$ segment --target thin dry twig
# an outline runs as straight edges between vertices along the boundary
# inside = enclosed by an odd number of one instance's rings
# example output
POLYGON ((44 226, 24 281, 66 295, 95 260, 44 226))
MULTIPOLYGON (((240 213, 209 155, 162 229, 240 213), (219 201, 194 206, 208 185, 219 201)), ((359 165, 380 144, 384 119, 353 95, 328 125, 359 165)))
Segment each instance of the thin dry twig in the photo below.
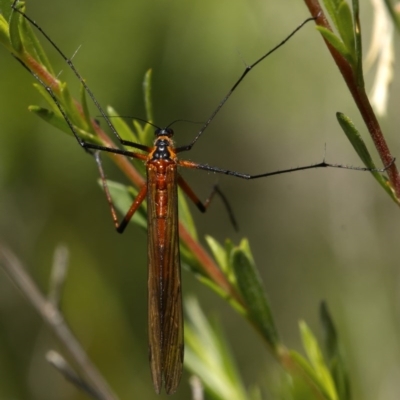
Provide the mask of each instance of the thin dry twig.
POLYGON ((12 281, 18 288, 41 316, 64 347, 69 357, 74 360, 94 393, 100 394, 102 400, 118 400, 118 398, 97 369, 90 360, 79 342, 75 337, 66 323, 62 314, 54 305, 53 303, 45 298, 31 278, 25 271, 25 269, 18 258, 5 246, 0 243, 0 265, 12 281))
POLYGON ((98 393, 78 375, 63 357, 57 352, 51 349, 46 355, 46 359, 59 373, 63 375, 66 380, 70 382, 75 386, 87 394, 91 397, 97 400, 103 400, 104 398, 101 393, 98 393))

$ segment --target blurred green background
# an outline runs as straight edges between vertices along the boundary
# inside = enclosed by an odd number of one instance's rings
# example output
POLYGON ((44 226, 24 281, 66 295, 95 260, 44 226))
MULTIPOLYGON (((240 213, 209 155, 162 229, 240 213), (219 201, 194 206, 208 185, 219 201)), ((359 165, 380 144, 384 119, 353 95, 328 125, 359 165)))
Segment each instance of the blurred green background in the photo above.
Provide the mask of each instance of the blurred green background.
MULTIPOLYGON (((368 173, 334 170, 313 170, 248 182, 230 177, 218 177, 220 185, 231 201, 241 230, 235 234, 218 200, 204 216, 193 210, 201 238, 207 233, 222 241, 228 237, 238 242, 242 236, 248 237, 272 304, 279 329, 288 346, 300 349, 297 320, 304 319, 322 339, 317 310, 322 298, 328 302, 347 351, 355 399, 397 399, 400 388, 399 259, 400 211, 368 173)), ((0 240, 12 248, 24 262, 43 291, 47 290, 53 252, 59 242, 68 245, 71 254, 70 269, 61 306, 72 328, 121 399, 155 399, 167 396, 154 394, 147 359, 146 235, 133 224, 122 237, 115 232, 104 197, 96 181, 98 177, 94 161, 70 138, 28 113, 27 106, 45 103, 32 86, 33 78, 1 47, 0 58, 0 240)), ((141 84, 145 71, 152 67, 155 122, 163 127, 177 118, 204 122, 244 69, 310 16, 302 1, 145 1, 71 0, 67 2, 29 1, 27 11, 70 57, 81 46, 73 60, 102 105, 112 104, 120 114, 145 118, 141 84)), ((246 78, 187 158, 195 161, 249 173, 258 173, 322 161, 326 144, 327 161, 360 166, 360 162, 335 120, 336 110, 349 115, 371 145, 357 111, 337 69, 313 25, 309 24, 280 50, 260 65, 246 78)), ((27 302, 0 271, 0 399, 85 399, 47 364, 43 356, 46 351, 59 346, 27 302)), ((208 314, 219 316, 247 387, 258 383, 267 393, 272 391, 280 367, 274 362, 253 330, 216 295, 196 281, 190 273, 183 272, 184 295, 195 294, 208 314)), ((399 80, 394 78, 387 117, 381 121, 393 154, 399 157, 399 80)), ((205 198, 217 177, 203 171, 183 172, 201 198, 205 198)), ((79 84, 55 51, 49 52, 53 64, 78 96, 79 84)), ((174 125, 177 144, 187 143, 195 136, 197 125, 183 123, 174 125)), ((371 22, 370 3, 362 2, 362 19, 365 47, 369 43, 371 22)), ((184 374, 176 399, 190 399, 188 374, 184 374)), ((111 163, 106 163, 109 177, 125 182, 111 163)), ((374 76, 367 75, 368 86, 374 76)))

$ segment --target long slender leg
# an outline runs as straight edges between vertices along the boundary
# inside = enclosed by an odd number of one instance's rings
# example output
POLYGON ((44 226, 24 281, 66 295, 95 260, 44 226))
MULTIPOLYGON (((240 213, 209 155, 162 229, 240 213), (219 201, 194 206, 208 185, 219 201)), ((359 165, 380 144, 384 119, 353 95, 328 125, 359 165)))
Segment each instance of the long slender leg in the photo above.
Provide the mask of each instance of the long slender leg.
POLYGON ((209 118, 204 124, 191 143, 187 145, 178 147, 176 150, 177 153, 185 151, 189 151, 194 145, 221 109, 237 87, 242 81, 245 77, 254 67, 260 63, 271 54, 281 47, 292 37, 306 24, 311 21, 315 21, 319 15, 317 16, 308 18, 304 21, 283 40, 279 44, 274 47, 252 64, 246 67, 244 71, 240 77, 235 83, 213 112, 209 118))
POLYGON ((202 213, 206 212, 215 194, 217 194, 221 199, 225 207, 228 214, 230 220, 233 226, 236 231, 238 230, 238 225, 234 215, 233 211, 229 202, 227 198, 219 188, 217 184, 214 185, 211 192, 205 202, 203 203, 198 197, 187 183, 182 177, 182 176, 178 174, 178 184, 185 193, 192 201, 202 213))
POLYGON ((97 150, 94 155, 98 168, 102 182, 104 191, 110 208, 113 221, 116 229, 118 233, 123 233, 127 225, 131 219, 133 215, 137 210, 140 206, 143 201, 146 197, 147 191, 147 185, 143 185, 139 192, 125 216, 120 223, 118 220, 117 213, 114 205, 112 199, 106 179, 100 156, 100 154, 97 150))
MULTIPOLYGON (((91 154, 90 150, 100 150, 113 153, 127 156, 143 160, 147 160, 147 156, 142 154, 116 148, 104 146, 86 142, 80 138, 74 125, 67 115, 64 109, 61 105, 51 87, 46 85, 44 81, 34 72, 20 59, 16 58, 22 65, 25 68, 29 71, 40 84, 40 85, 44 87, 58 108, 69 127, 71 131, 77 140, 80 145, 87 151, 91 154)), ((130 142, 129 146, 148 152, 152 149, 149 147, 138 143, 130 142)))
POLYGON ((394 158, 390 164, 381 169, 372 169, 365 167, 356 167, 337 164, 328 163, 324 161, 316 164, 312 164, 304 166, 292 168, 270 172, 260 174, 252 175, 229 170, 227 170, 205 164, 199 164, 189 161, 183 160, 179 160, 178 163, 179 165, 187 168, 191 168, 204 170, 221 174, 228 175, 248 180, 261 178, 276 175, 292 172, 300 171, 304 170, 320 168, 334 168, 355 170, 359 171, 380 172, 385 172, 393 163, 395 160, 394 158))
MULTIPOLYGON (((124 145, 128 145, 148 152, 148 147, 137 143, 122 139, 116 130, 108 116, 101 106, 81 75, 78 71, 71 59, 68 58, 50 37, 35 21, 19 9, 17 4, 20 0, 15 0, 10 7, 21 15, 35 27, 45 38, 60 55, 72 70, 90 97, 96 107, 117 139, 124 145)), ((83 141, 74 133, 80 145, 85 149, 90 148, 96 149, 95 147, 85 146, 83 141)), ((34 76, 49 93, 50 88, 46 85, 31 71, 34 76)), ((31 70, 20 60, 19 59, 29 71, 31 70)), ((64 119, 65 117, 65 113, 63 113, 64 119)), ((57 101, 51 96, 57 103, 57 101)), ((97 149, 101 150, 103 149, 99 148, 97 149)))

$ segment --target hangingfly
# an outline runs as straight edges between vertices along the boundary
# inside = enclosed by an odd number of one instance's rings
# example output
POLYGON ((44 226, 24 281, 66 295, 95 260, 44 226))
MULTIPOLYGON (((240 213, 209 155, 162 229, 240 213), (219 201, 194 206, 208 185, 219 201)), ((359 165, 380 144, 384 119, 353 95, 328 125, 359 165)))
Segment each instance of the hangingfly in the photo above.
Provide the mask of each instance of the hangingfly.
POLYGON ((172 141, 173 131, 170 127, 156 129, 154 143, 152 147, 122 139, 87 85, 72 63, 46 33, 30 18, 19 9, 15 0, 12 9, 18 12, 39 30, 70 66, 89 95, 112 131, 121 144, 146 152, 147 154, 85 142, 80 136, 51 87, 45 83, 39 75, 31 70, 23 61, 19 60, 33 75, 51 96, 80 145, 88 151, 95 150, 95 156, 116 229, 122 233, 133 215, 143 201, 147 198, 148 226, 148 325, 150 363, 153 382, 156 392, 160 394, 163 384, 167 393, 171 394, 176 391, 182 374, 184 349, 179 243, 177 187, 180 186, 185 193, 196 205, 201 212, 205 212, 214 194, 219 194, 227 206, 226 200, 216 186, 207 200, 203 204, 179 174, 178 167, 195 168, 250 180, 290 172, 322 167, 346 168, 371 171, 367 168, 350 167, 323 162, 306 166, 255 175, 244 174, 211 166, 178 159, 177 154, 191 149, 249 71, 285 43, 303 26, 309 21, 316 20, 318 16, 306 20, 281 42, 251 65, 246 67, 243 73, 225 96, 189 145, 175 148, 172 141), (119 223, 107 184, 98 151, 104 151, 146 161, 147 183, 142 187, 123 220, 119 223))

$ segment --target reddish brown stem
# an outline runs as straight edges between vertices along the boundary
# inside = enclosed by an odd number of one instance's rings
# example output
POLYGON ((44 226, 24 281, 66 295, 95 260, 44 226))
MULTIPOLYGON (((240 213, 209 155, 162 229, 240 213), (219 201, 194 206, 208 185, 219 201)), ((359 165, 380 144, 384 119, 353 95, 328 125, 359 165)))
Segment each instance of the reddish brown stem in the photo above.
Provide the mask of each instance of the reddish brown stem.
MULTIPOLYGON (((395 192, 397 198, 400 199, 400 177, 396 165, 392 162, 394 157, 391 154, 388 146, 384 137, 377 119, 367 96, 364 86, 360 87, 354 74, 351 66, 343 56, 339 53, 324 39, 325 42, 348 87, 366 125, 384 166, 389 166, 387 171, 391 185, 395 192)), ((318 0, 304 0, 312 16, 320 15, 316 20, 316 24, 332 31, 328 21, 326 18, 318 0)))
POLYGON ((20 58, 27 67, 36 74, 40 78, 42 82, 44 82, 51 88, 55 95, 60 96, 60 81, 53 76, 52 74, 47 71, 47 69, 28 53, 25 52, 21 55, 17 55, 17 58, 20 58))
POLYGON ((179 228, 180 238, 196 257, 200 263, 203 270, 211 280, 215 283, 226 293, 228 297, 232 298, 241 305, 244 307, 243 300, 239 294, 232 286, 222 272, 216 265, 214 261, 201 245, 193 238, 183 225, 184 224, 180 223, 179 228))

